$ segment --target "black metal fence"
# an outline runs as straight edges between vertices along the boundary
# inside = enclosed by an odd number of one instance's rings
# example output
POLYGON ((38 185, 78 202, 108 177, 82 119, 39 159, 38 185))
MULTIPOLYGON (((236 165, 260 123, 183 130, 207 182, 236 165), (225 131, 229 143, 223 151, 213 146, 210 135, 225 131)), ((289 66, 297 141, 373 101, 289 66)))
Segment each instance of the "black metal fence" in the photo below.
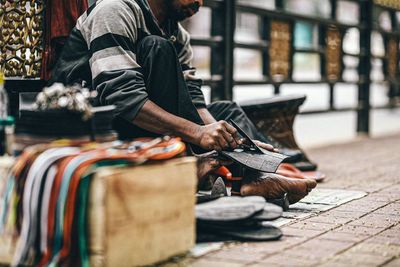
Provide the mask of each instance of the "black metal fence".
POLYGON ((360 0, 346 0, 358 4, 359 12, 359 22, 355 24, 347 24, 337 20, 337 0, 330 0, 331 10, 330 18, 304 15, 284 10, 284 0, 275 0, 275 9, 271 10, 239 3, 235 0, 204 0, 204 6, 211 9, 211 30, 209 38, 192 38, 192 46, 206 46, 211 48, 210 70, 211 78, 204 81, 205 85, 211 86, 211 100, 232 99, 233 86, 240 85, 272 84, 274 88, 274 94, 280 94, 280 85, 289 83, 304 84, 324 83, 329 85, 330 90, 329 109, 315 110, 302 113, 306 114, 336 111, 354 111, 358 112, 357 127, 357 132, 369 133, 370 108, 392 108, 396 106, 397 100, 400 95, 399 90, 400 77, 399 72, 399 43, 400 31, 398 19, 395 14, 399 8, 398 1, 360 0), (234 63, 234 50, 237 48, 251 49, 262 53, 262 70, 263 78, 259 80, 235 80, 233 75, 234 63), (292 79, 293 69, 293 58, 296 53, 309 53, 318 55, 320 59, 320 79, 296 81, 292 79), (234 42, 236 14, 247 13, 258 16, 260 23, 259 28, 261 41, 256 42, 234 42), (296 48, 294 44, 294 25, 298 22, 306 22, 315 25, 318 29, 318 46, 314 48, 296 48), (358 85, 358 105, 353 108, 336 108, 334 101, 334 92, 336 83, 352 83, 358 85), (370 85, 375 82, 385 83, 389 86, 388 103, 382 106, 370 107, 370 85), (343 49, 343 39, 346 31, 353 28, 359 30, 359 53, 346 53, 343 49), (350 81, 343 79, 343 72, 346 67, 343 60, 344 56, 358 58, 358 81, 350 81), (375 56, 371 54, 371 35, 374 31, 381 34, 385 45, 385 56, 375 56), (384 80, 376 81, 370 79, 371 63, 374 59, 382 60, 384 80), (391 20, 391 30, 383 30, 373 19, 373 13, 388 12, 391 20))

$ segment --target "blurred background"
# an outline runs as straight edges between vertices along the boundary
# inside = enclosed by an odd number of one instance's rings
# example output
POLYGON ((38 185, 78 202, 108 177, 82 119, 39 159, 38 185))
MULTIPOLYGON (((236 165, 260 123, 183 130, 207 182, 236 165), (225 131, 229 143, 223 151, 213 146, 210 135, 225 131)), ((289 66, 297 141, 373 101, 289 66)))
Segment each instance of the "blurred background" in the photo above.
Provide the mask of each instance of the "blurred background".
POLYGON ((219 99, 212 94, 219 88, 213 88, 213 80, 218 79, 218 70, 211 64, 222 64, 226 69, 226 61, 213 61, 213 48, 219 40, 217 35, 226 34, 230 29, 233 34, 234 46, 232 56, 232 74, 233 82, 231 99, 239 102, 244 100, 266 98, 275 95, 305 94, 308 98, 300 108, 301 114, 296 117, 294 128, 297 141, 301 147, 311 147, 329 143, 349 141, 367 132, 371 136, 379 136, 400 132, 400 111, 398 107, 399 52, 399 28, 400 14, 399 9, 400 1, 346 1, 324 0, 237 0, 230 3, 217 4, 224 1, 205 1, 204 5, 196 15, 181 24, 191 33, 194 52, 193 66, 196 67, 201 78, 206 81, 203 90, 207 100, 219 99), (359 115, 362 95, 368 90, 370 107, 367 128, 358 126, 359 115), (225 24, 222 30, 213 26, 221 15, 224 22, 229 21, 226 9, 232 9, 235 14, 235 27, 225 24), (370 73, 366 86, 360 81, 360 74, 369 71, 361 68, 369 61, 370 73), (285 71, 285 54, 288 54, 287 62, 289 71, 285 71), (370 46, 367 37, 362 37, 367 30, 370 35, 370 46), (279 41, 276 52, 272 50, 276 42, 274 38, 279 41), (278 60, 273 61, 273 53, 277 54, 278 60), (393 41, 395 49, 389 54, 393 41), (284 41, 289 38, 287 46, 284 41), (318 111, 333 111, 322 113, 318 111))

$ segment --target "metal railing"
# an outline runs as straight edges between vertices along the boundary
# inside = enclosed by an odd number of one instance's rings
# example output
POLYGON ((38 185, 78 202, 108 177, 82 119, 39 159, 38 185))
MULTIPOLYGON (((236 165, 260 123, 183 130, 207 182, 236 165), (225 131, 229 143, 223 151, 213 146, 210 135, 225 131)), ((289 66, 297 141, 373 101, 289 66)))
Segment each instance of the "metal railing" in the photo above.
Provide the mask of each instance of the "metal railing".
POLYGON ((396 99, 400 96, 399 91, 400 78, 399 71, 399 43, 400 31, 396 16, 396 4, 390 5, 384 4, 391 1, 369 0, 346 0, 358 4, 360 17, 358 24, 347 24, 336 20, 338 0, 330 0, 331 8, 330 18, 304 15, 284 10, 284 0, 275 0, 275 9, 271 10, 239 3, 235 0, 204 0, 204 6, 211 9, 211 30, 209 38, 192 38, 192 46, 205 46, 211 48, 210 69, 211 78, 203 82, 211 88, 211 100, 232 99, 234 85, 253 85, 272 84, 274 88, 274 94, 279 94, 281 84, 310 84, 323 83, 329 85, 329 108, 305 112, 301 114, 311 114, 336 111, 357 111, 357 132, 369 133, 370 109, 392 108, 396 106, 396 99), (237 47, 262 52, 262 79, 256 80, 235 80, 233 75, 234 63, 234 51, 237 47), (297 81, 292 79, 293 69, 293 58, 295 53, 310 53, 320 56, 320 72, 321 78, 317 80, 308 80, 297 81), (386 105, 370 107, 370 84, 378 81, 370 80, 371 59, 380 59, 383 63, 384 80, 389 86, 389 101, 386 105), (260 41, 254 42, 234 42, 236 15, 240 13, 246 13, 258 16, 260 20, 260 41), (318 46, 314 48, 296 48, 294 44, 294 26, 296 22, 306 22, 318 26, 318 46), (336 108, 334 101, 335 83, 350 83, 358 85, 358 105, 353 108, 336 108), (353 28, 357 29, 360 35, 359 40, 360 51, 356 54, 343 52, 343 39, 346 31, 353 28), (345 66, 343 60, 344 56, 354 57, 359 59, 357 70, 359 76, 357 81, 348 81, 343 79, 343 73, 345 66), (373 24, 373 9, 389 12, 391 21, 392 31, 386 31, 373 24), (375 56, 371 54, 371 35, 373 31, 382 35, 385 43, 385 56, 375 56), (276 53, 275 49, 278 44, 285 47, 290 51, 276 53))

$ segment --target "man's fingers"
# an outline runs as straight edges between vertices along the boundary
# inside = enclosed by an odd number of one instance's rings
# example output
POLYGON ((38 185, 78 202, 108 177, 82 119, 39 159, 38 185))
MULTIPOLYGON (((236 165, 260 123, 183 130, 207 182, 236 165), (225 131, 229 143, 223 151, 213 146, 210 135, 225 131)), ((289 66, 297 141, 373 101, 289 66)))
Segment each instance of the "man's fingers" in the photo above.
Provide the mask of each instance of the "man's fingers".
POLYGON ((240 138, 240 143, 243 144, 247 144, 246 140, 248 139, 245 138, 240 138))
POLYGON ((254 143, 258 146, 262 148, 266 149, 270 151, 277 152, 279 152, 279 150, 275 149, 272 145, 264 143, 265 142, 261 142, 257 140, 254 140, 254 143))
POLYGON ((227 147, 229 147, 228 143, 225 140, 221 135, 222 134, 214 134, 214 135, 210 141, 209 144, 209 149, 213 149, 217 151, 220 151, 227 147))
POLYGON ((242 142, 238 135, 238 132, 236 128, 235 128, 231 125, 225 122, 225 124, 224 124, 226 128, 226 129, 232 137, 237 145, 240 145, 242 142))
POLYGON ((257 144, 261 147, 270 151, 273 151, 274 149, 274 147, 272 145, 259 142, 261 143, 257 144))
POLYGON ((223 132, 221 134, 216 137, 216 140, 221 148, 220 150, 222 150, 222 149, 230 147, 229 142, 229 138, 228 138, 224 135, 227 133, 223 132))
POLYGON ((212 149, 216 151, 220 151, 224 148, 222 147, 221 146, 218 141, 214 140, 216 141, 212 144, 211 145, 210 149, 212 149))
POLYGON ((228 146, 226 147, 236 148, 238 144, 236 140, 235 139, 232 134, 228 133, 230 132, 228 131, 227 130, 222 132, 222 135, 224 139, 227 142, 228 146))

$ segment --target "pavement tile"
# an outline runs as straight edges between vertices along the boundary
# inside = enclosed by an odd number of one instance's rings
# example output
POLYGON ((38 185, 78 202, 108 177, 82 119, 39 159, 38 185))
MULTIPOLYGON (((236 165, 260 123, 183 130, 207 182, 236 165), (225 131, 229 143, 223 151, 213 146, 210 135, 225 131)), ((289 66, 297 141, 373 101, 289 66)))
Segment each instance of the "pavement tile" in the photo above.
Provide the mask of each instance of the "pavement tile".
POLYGON ((308 239, 304 237, 288 236, 284 236, 279 240, 275 241, 261 242, 255 242, 243 243, 238 245, 238 249, 242 248, 244 252, 250 250, 254 252, 258 252, 263 253, 266 257, 266 255, 276 253, 283 250, 287 248, 304 242, 308 239))
POLYGON ((358 234, 371 236, 376 234, 384 230, 384 228, 380 227, 369 227, 358 225, 344 225, 336 229, 332 230, 332 232, 338 232, 354 234, 354 235, 358 234))
POLYGON ((396 203, 392 203, 390 204, 385 206, 374 211, 374 213, 379 214, 384 214, 391 215, 400 216, 400 206, 396 203))
POLYGON ((151 266, 154 267, 188 267, 192 266, 193 259, 189 257, 180 257, 176 258, 174 257, 167 262, 154 265, 151 266))
POLYGON ((318 237, 319 238, 312 239, 291 249, 284 251, 300 257, 314 260, 318 260, 320 261, 324 259, 332 256, 339 252, 347 249, 354 245, 354 242, 348 241, 329 240, 318 237))
POLYGON ((333 240, 344 241, 355 242, 355 243, 368 238, 369 237, 371 237, 369 235, 357 234, 352 233, 338 232, 330 231, 320 236, 319 238, 324 239, 333 240))
POLYGON ((350 262, 339 262, 331 260, 332 261, 326 261, 328 262, 323 261, 322 263, 318 264, 318 267, 355 267, 353 266, 355 265, 350 262))
POLYGON ((335 211, 345 211, 350 212, 352 211, 363 212, 364 214, 372 211, 378 208, 383 206, 385 203, 382 204, 382 202, 378 202, 374 204, 367 204, 363 203, 362 206, 360 203, 360 205, 356 203, 352 204, 344 204, 336 208, 335 207, 335 211))
POLYGON ((389 228, 392 229, 400 230, 400 223, 396 223, 393 227, 389 228))
POLYGON ((352 201, 337 208, 339 210, 343 209, 344 210, 349 210, 368 211, 372 211, 376 209, 384 206, 388 204, 387 202, 383 201, 384 202, 379 201, 375 201, 371 199, 366 199, 362 198, 362 199, 352 201))
POLYGON ((233 261, 222 260, 216 260, 204 258, 201 258, 190 263, 189 267, 209 267, 213 266, 224 267, 240 267, 245 266, 244 264, 233 261))
MULTIPOLYGON (((397 184, 393 184, 393 182, 391 185, 376 192, 374 192, 374 194, 383 195, 395 195, 399 196, 400 192, 400 184, 398 180, 397 184)), ((395 181, 394 183, 396 183, 395 181)))
POLYGON ((287 236, 293 236, 311 238, 317 236, 325 232, 325 230, 311 230, 303 229, 293 228, 289 226, 285 226, 287 227, 282 227, 281 230, 282 230, 284 235, 287 236))
POLYGON ((349 203, 359 203, 378 202, 392 202, 385 197, 389 195, 384 193, 383 192, 382 194, 380 190, 379 191, 375 191, 364 196, 363 198, 357 199, 349 203))
POLYGON ((349 262, 354 266, 378 266, 386 262, 392 258, 391 256, 374 255, 364 254, 360 254, 349 251, 344 252, 346 253, 342 253, 333 257, 330 261, 337 263, 341 262, 342 263, 349 263, 349 262))
POLYGON ((397 236, 390 236, 380 235, 374 236, 367 240, 366 242, 373 243, 389 245, 395 245, 400 246, 400 235, 398 232, 397 236))
POLYGON ((333 224, 338 226, 349 222, 353 220, 353 218, 351 217, 340 217, 334 214, 330 213, 326 214, 317 215, 302 221, 312 222, 316 222, 333 224))
POLYGON ((395 224, 400 221, 400 217, 398 216, 393 215, 379 214, 372 213, 365 216, 351 222, 347 225, 361 225, 369 227, 382 227, 386 228, 391 226, 395 224))
POLYGON ((294 257, 293 253, 285 252, 279 254, 268 257, 259 262, 257 262, 257 265, 250 265, 253 266, 291 266, 296 267, 309 266, 317 264, 319 260, 312 259, 300 257, 298 256, 294 257))
MULTIPOLYGON (((267 255, 266 251, 265 251, 261 249, 257 250, 258 249, 247 248, 242 245, 244 244, 239 244, 241 245, 228 246, 221 249, 215 252, 209 253, 207 256, 208 259, 215 259, 231 261, 241 263, 249 263, 255 261, 261 260, 263 258, 267 255)), ((270 245, 266 244, 265 244, 266 247, 270 245)))
POLYGON ((386 188, 379 191, 379 194, 384 194, 386 193, 391 194, 391 193, 399 195, 400 193, 400 184, 395 184, 397 185, 391 185, 391 186, 386 188))
POLYGON ((367 214, 368 214, 368 212, 355 210, 339 210, 336 208, 332 210, 321 214, 321 216, 329 216, 345 218, 349 218, 353 219, 361 217, 367 214))
POLYGON ((396 267, 400 266, 400 257, 398 257, 393 259, 387 263, 382 266, 386 267, 396 267))
MULTIPOLYGON (((377 192, 378 191, 391 185, 393 183, 388 182, 384 183, 383 182, 377 183, 373 183, 367 182, 369 183, 361 184, 359 183, 351 185, 346 187, 347 190, 356 190, 363 191, 369 193, 377 192)), ((354 177, 351 176, 347 178, 349 179, 353 179, 354 177)))
POLYGON ((348 183, 335 180, 332 176, 329 176, 329 174, 323 171, 322 172, 326 173, 327 177, 324 182, 325 183, 320 183, 316 186, 319 188, 336 189, 342 189, 340 190, 346 189, 347 186, 348 188, 348 183), (329 184, 328 182, 329 180, 329 184))
POLYGON ((391 245, 385 244, 379 244, 367 242, 363 242, 359 244, 358 244, 354 247, 352 247, 349 251, 356 253, 380 255, 386 257, 386 256, 395 257, 400 256, 400 246, 391 245))
POLYGON ((396 225, 396 226, 390 228, 380 233, 379 235, 387 236, 391 237, 389 236, 395 236, 399 238, 400 240, 400 229, 399 229, 400 227, 397 227, 400 225, 396 225))
POLYGON ((369 195, 367 196, 370 198, 380 202, 387 202, 387 203, 399 200, 400 198, 400 191, 396 192, 387 192, 377 191, 379 192, 372 193, 369 195))
POLYGON ((332 224, 330 223, 314 222, 306 220, 304 220, 290 225, 291 228, 296 228, 302 230, 315 230, 325 232, 335 228, 339 226, 339 225, 332 224))

